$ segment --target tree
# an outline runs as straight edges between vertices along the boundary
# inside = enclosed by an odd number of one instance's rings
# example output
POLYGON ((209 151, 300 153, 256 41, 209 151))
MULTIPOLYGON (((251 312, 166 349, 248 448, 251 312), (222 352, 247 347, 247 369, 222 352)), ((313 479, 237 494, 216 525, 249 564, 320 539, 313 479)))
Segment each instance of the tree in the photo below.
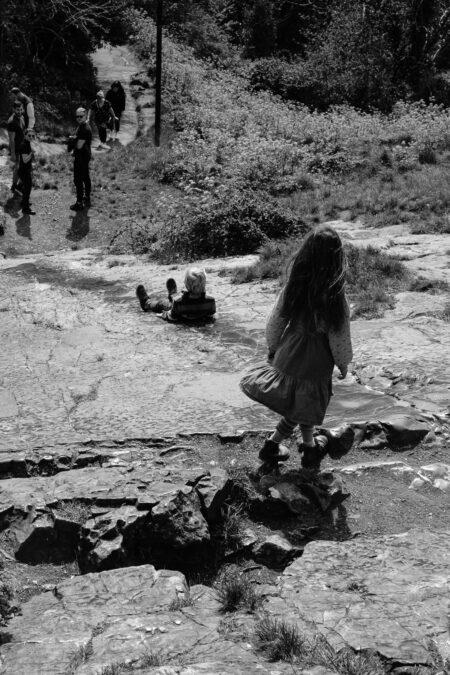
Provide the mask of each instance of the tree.
POLYGON ((64 69, 69 77, 84 55, 92 51, 104 39, 108 36, 108 29, 113 19, 124 5, 124 0, 21 0, 20 7, 15 0, 1 0, 0 55, 0 87, 4 90, 17 80, 21 83, 28 82, 32 88, 38 90, 50 78, 48 73, 64 69))

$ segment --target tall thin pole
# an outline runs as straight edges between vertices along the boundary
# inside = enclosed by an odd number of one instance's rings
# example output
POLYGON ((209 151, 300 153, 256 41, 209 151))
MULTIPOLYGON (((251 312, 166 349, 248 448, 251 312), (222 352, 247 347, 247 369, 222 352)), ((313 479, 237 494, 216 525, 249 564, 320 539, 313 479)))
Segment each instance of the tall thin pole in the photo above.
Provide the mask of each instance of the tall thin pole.
POLYGON ((157 0, 157 8, 156 23, 157 27, 156 42, 156 71, 155 94, 155 145, 160 146, 161 116, 161 86, 162 64, 162 10, 163 0, 157 0))

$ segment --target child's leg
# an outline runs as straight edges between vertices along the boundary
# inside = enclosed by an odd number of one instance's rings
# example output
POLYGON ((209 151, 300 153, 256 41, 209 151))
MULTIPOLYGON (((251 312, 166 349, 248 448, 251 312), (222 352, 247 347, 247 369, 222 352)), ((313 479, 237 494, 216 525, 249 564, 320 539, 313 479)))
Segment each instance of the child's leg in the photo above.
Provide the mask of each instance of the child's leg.
POLYGON ((314 430, 314 426, 301 424, 300 427, 302 436, 303 444, 306 446, 313 447, 314 445, 314 440, 313 436, 314 430))
POLYGON ((297 423, 284 417, 283 417, 277 425, 276 429, 271 436, 269 440, 279 443, 291 436, 294 430, 297 425, 297 423))
POLYGON ((153 300, 149 298, 146 302, 145 307, 145 311, 151 311, 156 313, 160 313, 164 311, 167 311, 171 309, 172 304, 169 300, 164 298, 153 300))
POLYGON ((29 200, 31 192, 32 186, 32 179, 31 170, 25 167, 21 167, 18 174, 22 184, 22 207, 29 207, 29 200))

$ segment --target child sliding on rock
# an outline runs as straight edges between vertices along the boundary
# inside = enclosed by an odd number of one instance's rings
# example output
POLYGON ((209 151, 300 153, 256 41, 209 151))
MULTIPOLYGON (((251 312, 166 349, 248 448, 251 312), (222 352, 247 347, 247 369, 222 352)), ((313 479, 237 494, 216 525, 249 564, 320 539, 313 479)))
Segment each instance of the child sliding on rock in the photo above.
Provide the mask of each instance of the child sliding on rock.
POLYGON ((349 309, 344 290, 346 264, 341 240, 335 230, 327 226, 319 226, 307 235, 292 262, 288 281, 278 298, 267 323, 268 362, 252 368, 242 379, 240 385, 245 394, 283 416, 272 435, 266 441, 259 454, 260 459, 270 465, 288 459, 289 451, 281 442, 292 435, 296 426, 300 425, 303 440, 298 449, 301 454, 302 468, 318 470, 323 457, 333 448, 346 446, 347 452, 353 441, 353 431, 348 426, 334 433, 329 431, 314 437, 315 425, 322 424, 332 393, 332 372, 335 365, 340 369, 339 379, 346 378, 348 365, 352 358, 349 309))
POLYGON ((136 293, 143 311, 150 311, 160 314, 161 318, 171 322, 177 322, 201 320, 212 318, 216 311, 215 301, 213 297, 206 295, 206 274, 202 268, 192 267, 187 269, 185 276, 185 291, 178 295, 175 279, 169 278, 166 283, 168 297, 152 300, 143 285, 139 285, 136 289, 136 293))

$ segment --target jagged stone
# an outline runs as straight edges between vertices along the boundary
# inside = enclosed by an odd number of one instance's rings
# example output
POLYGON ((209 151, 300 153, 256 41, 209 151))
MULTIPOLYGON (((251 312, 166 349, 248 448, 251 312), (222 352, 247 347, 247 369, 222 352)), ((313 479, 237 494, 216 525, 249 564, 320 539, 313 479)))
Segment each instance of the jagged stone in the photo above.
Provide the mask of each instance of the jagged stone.
POLYGON ((209 550, 210 534, 208 525, 217 519, 227 492, 227 477, 223 470, 213 467, 212 473, 190 461, 188 454, 182 452, 177 457, 139 459, 119 465, 65 471, 56 475, 6 479, 0 483, 0 516, 3 523, 11 532, 14 551, 22 562, 58 562, 74 560, 77 555, 82 569, 90 571, 144 562, 156 562, 160 565, 175 564, 183 569, 187 563, 186 550, 193 559, 199 558, 209 550), (84 504, 83 522, 76 522, 57 507, 63 503, 67 505, 84 504))
POLYGON ((360 539, 344 542, 318 541, 307 544, 302 557, 294 561, 283 573, 279 586, 280 598, 271 598, 266 609, 273 616, 279 616, 289 622, 303 622, 305 618, 314 623, 337 649, 347 643, 356 650, 372 649, 399 664, 431 663, 431 655, 427 648, 427 640, 433 640, 444 659, 450 657, 450 638, 448 620, 448 589, 450 581, 450 531, 431 532, 425 529, 417 529, 403 534, 379 537, 372 540, 360 539))
POLYGON ((389 445, 403 447, 401 446, 417 445, 427 435, 430 430, 430 425, 425 421, 407 414, 392 414, 389 418, 385 418, 380 421, 387 438, 389 445))
POLYGON ((216 521, 221 516, 221 508, 229 492, 230 481, 226 471, 218 467, 212 467, 209 473, 201 478, 194 486, 201 499, 203 512, 208 522, 216 521))
POLYGON ((306 507, 310 506, 310 500, 297 485, 289 482, 278 481, 276 484, 270 487, 268 491, 271 499, 283 503, 293 514, 300 514, 306 507))
POLYGON ((279 568, 284 566, 303 553, 302 549, 291 544, 284 536, 278 535, 272 535, 253 547, 252 551, 252 555, 255 560, 273 568, 279 568))

